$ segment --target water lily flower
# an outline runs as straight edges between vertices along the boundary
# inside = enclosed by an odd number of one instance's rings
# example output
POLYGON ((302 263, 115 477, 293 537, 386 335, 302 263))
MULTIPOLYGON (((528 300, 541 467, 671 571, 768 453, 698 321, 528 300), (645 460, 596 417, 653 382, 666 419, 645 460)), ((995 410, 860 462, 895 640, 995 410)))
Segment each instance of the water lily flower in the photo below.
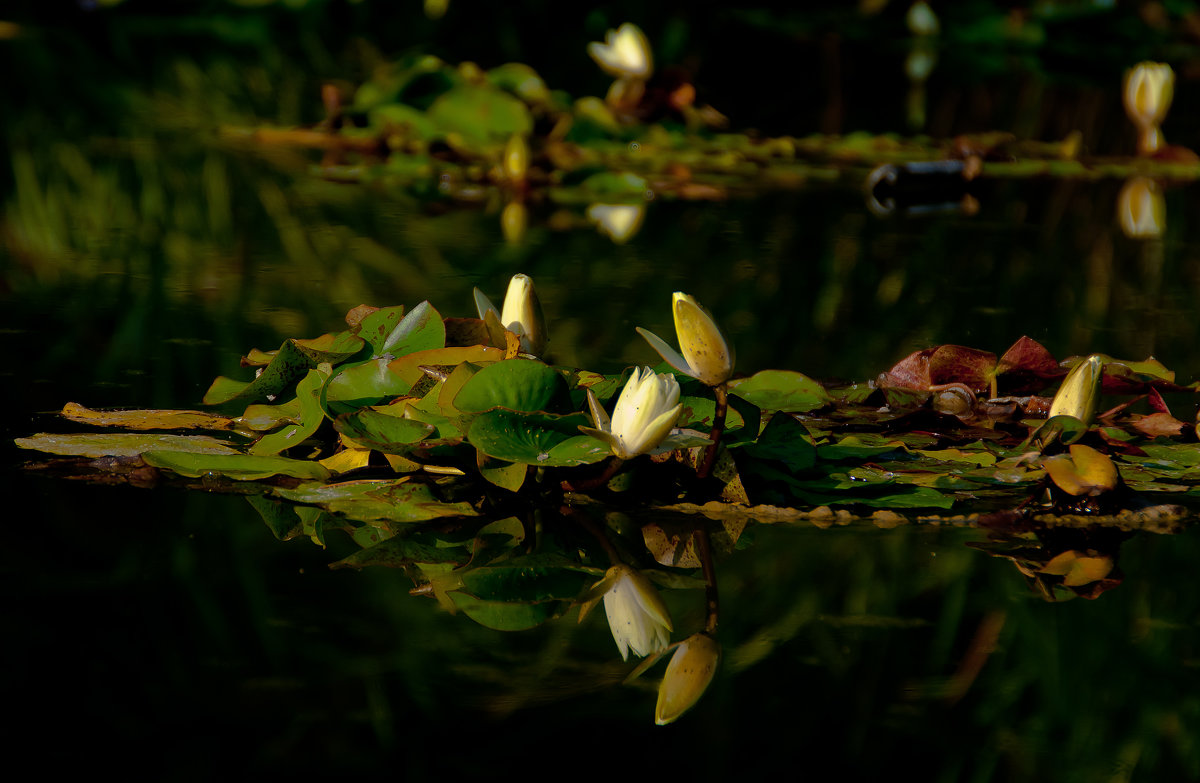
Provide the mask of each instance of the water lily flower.
POLYGON ((705 633, 697 633, 680 643, 673 654, 659 687, 656 709, 656 725, 665 725, 674 721, 694 705, 701 697, 714 677, 720 656, 720 646, 713 637, 705 633))
POLYGON ((675 369, 696 379, 709 386, 717 386, 724 383, 732 375, 734 360, 733 353, 720 330, 711 317, 701 307, 692 296, 676 291, 673 295, 673 311, 676 333, 680 346, 680 352, 676 352, 662 339, 639 326, 636 331, 675 369))
POLYGON ((650 367, 636 368, 621 392, 611 419, 599 403, 591 389, 587 390, 589 405, 595 428, 580 427, 584 432, 605 441, 619 458, 628 459, 651 451, 663 443, 675 425, 682 410, 678 383, 672 374, 655 374, 650 367))
POLYGON ((535 356, 541 354, 546 344, 546 331, 542 309, 531 278, 524 274, 516 274, 511 279, 506 294, 502 311, 498 311, 494 304, 477 288, 473 291, 479 317, 484 320, 488 311, 496 312, 504 327, 519 337, 522 350, 535 356))
POLYGON ((1165 226, 1165 200, 1161 189, 1154 180, 1140 176, 1129 178, 1119 193, 1117 210, 1118 222, 1123 233, 1131 239, 1155 239, 1162 236, 1165 226))
POLYGON ((1089 427, 1094 416, 1099 395, 1104 363, 1101 356, 1094 354, 1077 363, 1067 375, 1054 398, 1048 416, 1052 418, 1061 415, 1074 417, 1089 427))
POLYGON ((667 645, 672 625, 666 605, 647 577, 638 571, 624 564, 619 564, 608 569, 604 578, 593 587, 593 591, 603 590, 603 601, 610 628, 623 660, 628 660, 629 651, 643 657, 664 649, 667 645))
POLYGON ((1164 63, 1142 62, 1126 72, 1124 83, 1124 103, 1127 114, 1139 130, 1139 153, 1144 154, 1154 153, 1163 145, 1159 127, 1165 118, 1173 97, 1174 73, 1170 66, 1164 63))
POLYGON ((604 71, 615 77, 642 80, 648 79, 653 71, 653 60, 647 38, 640 28, 631 23, 625 23, 615 30, 608 29, 604 43, 595 42, 589 43, 587 49, 588 53, 604 71))

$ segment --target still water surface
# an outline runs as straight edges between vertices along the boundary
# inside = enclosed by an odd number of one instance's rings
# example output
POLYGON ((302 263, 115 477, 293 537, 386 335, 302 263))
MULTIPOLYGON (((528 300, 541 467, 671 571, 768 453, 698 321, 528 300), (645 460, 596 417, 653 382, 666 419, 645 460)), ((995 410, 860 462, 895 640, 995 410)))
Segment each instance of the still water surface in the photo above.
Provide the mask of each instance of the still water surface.
MULTIPOLYGON (((701 704, 672 727, 653 727, 653 678, 628 685, 601 613, 577 625, 573 614, 531 631, 506 635, 444 612, 392 569, 328 570, 357 547, 347 539, 277 541, 243 497, 98 486, 46 479, 17 469, 24 456, 8 444, 0 486, 10 500, 2 569, 8 585, 5 701, 20 722, 4 743, 12 753, 65 752, 136 779, 273 778, 316 771, 344 776, 460 779, 509 769, 569 771, 600 758, 617 769, 709 777, 775 768, 820 778, 879 779, 904 768, 927 780, 1190 780, 1200 778, 1200 596, 1193 577, 1200 547, 1196 532, 1132 537, 1120 549, 1121 584, 1093 601, 1045 602, 1008 561, 971 548, 984 534, 960 526, 753 527, 721 565, 723 667, 701 704)), ((1092 351, 1136 360, 1154 354, 1186 383, 1200 376, 1195 303, 1200 292, 1200 247, 1192 225, 1200 193, 1185 185, 1166 189, 1166 231, 1156 240, 1130 240, 1114 221, 1120 181, 980 182, 977 213, 878 216, 867 210, 862 170, 790 191, 713 204, 652 201, 638 235, 618 245, 589 225, 580 208, 536 208, 522 244, 504 242, 497 205, 435 210, 395 193, 315 180, 301 160, 172 135, 135 142, 62 139, 13 153, 16 186, 7 204, 0 344, 6 357, 4 441, 55 425, 43 414, 73 400, 89 406, 193 408, 214 376, 243 374, 237 359, 249 349, 338 330, 350 307, 430 301, 446 315, 471 316, 473 286, 499 298, 511 273, 534 276, 549 320, 551 360, 608 372, 655 360, 633 327, 670 334, 670 292, 685 289, 709 307, 731 336, 742 372, 786 367, 823 379, 868 380, 917 348, 955 342, 999 353, 1027 333, 1060 357, 1092 351)), ((679 630, 703 623, 694 592, 665 593, 679 630)), ((1195 406, 1185 398, 1175 412, 1186 420, 1195 406)))

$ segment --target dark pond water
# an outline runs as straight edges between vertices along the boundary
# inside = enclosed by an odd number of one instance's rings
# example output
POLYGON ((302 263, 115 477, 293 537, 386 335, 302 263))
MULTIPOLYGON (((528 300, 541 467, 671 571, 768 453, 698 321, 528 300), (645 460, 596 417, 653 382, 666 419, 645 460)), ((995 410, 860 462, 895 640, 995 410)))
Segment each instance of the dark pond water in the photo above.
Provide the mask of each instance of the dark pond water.
MULTIPOLYGON (((1022 334, 1061 357, 1089 352, 1144 359, 1151 354, 1176 371, 1182 382, 1199 379, 1200 191, 1184 183, 1166 186, 1165 231, 1153 240, 1127 238, 1115 219, 1120 179, 1025 179, 980 181, 975 212, 876 215, 861 187, 866 166, 831 180, 712 204, 654 199, 637 234, 620 245, 590 226, 582 207, 534 207, 525 240, 504 240, 499 202, 447 209, 402 194, 313 177, 310 158, 223 143, 213 121, 298 123, 314 112, 313 71, 288 77, 293 48, 174 58, 163 41, 147 56, 144 74, 120 51, 121 36, 144 43, 135 21, 98 32, 81 12, 73 28, 44 28, 55 46, 70 42, 83 64, 116 63, 59 87, 67 67, 38 43, 0 38, 6 62, 30 62, 40 91, 16 91, 6 123, 5 212, 0 224, 6 703, 16 722, 0 747, 130 779, 364 777, 466 779, 510 769, 571 774, 579 765, 707 777, 785 769, 785 775, 878 780, 911 769, 919 780, 1200 780, 1200 534, 1131 536, 1119 549, 1123 582, 1096 599, 1046 602, 1010 562, 970 546, 986 538, 961 525, 751 526, 735 551, 720 559, 722 668, 699 706, 669 728, 653 726, 655 676, 623 685, 624 665, 599 611, 579 625, 573 613, 525 633, 497 633, 411 594, 412 583, 398 569, 329 570, 359 548, 346 536, 279 542, 243 496, 58 481, 22 469, 13 438, 56 425, 48 414, 71 400, 90 406, 195 408, 214 376, 244 373, 237 361, 249 349, 336 330, 357 304, 434 303, 446 315, 472 316, 476 286, 497 298, 517 271, 535 277, 549 322, 551 360, 611 372, 655 360, 634 327, 671 333, 670 292, 685 289, 711 309, 737 348, 738 368, 799 370, 819 379, 868 380, 915 349, 952 342, 1000 353, 1022 334)), ((1057 140, 1091 118, 1085 129, 1096 153, 1127 153, 1112 48, 1086 77, 1043 62, 1009 81, 957 71, 953 52, 929 87, 930 131, 1013 129, 1057 140)), ((850 41, 793 29, 796 46, 814 63, 842 63, 843 86, 795 111, 807 125, 787 129, 782 108, 765 109, 751 120, 774 132, 905 130, 903 101, 838 92, 866 80, 850 41)), ((697 591, 665 592, 678 630, 703 623, 697 591)), ((318 37, 305 44, 319 75, 356 78, 318 37)), ((1173 139, 1196 147, 1182 77, 1173 139)), ((1196 403, 1172 401, 1189 421, 1196 403)))

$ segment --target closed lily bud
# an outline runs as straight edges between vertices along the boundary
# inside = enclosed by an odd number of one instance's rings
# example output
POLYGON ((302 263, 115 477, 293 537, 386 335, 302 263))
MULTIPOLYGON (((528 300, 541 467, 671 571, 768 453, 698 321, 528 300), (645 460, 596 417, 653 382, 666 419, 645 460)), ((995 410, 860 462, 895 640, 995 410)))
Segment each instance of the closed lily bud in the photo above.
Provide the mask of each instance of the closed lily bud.
POLYGON ((614 454, 623 459, 629 459, 657 448, 669 435, 680 415, 683 406, 679 402, 680 391, 677 380, 670 374, 655 374, 650 367, 636 368, 620 394, 611 420, 588 388, 588 398, 595 428, 580 427, 583 431, 608 443, 614 454))
POLYGON ((505 298, 503 309, 499 312, 494 305, 479 289, 475 289, 474 295, 479 316, 483 320, 489 310, 497 312, 504 327, 519 337, 522 351, 536 356, 542 354, 547 341, 545 324, 541 306, 531 278, 523 273, 512 276, 505 298))
POLYGON ((513 185, 519 185, 525 182, 528 169, 530 153, 528 144, 523 134, 514 134, 506 144, 502 158, 504 175, 513 185))
POLYGON ((1071 416, 1082 422, 1085 426, 1089 426, 1095 414, 1100 388, 1103 370, 1103 359, 1099 355, 1093 354, 1075 365, 1065 378, 1054 398, 1048 415, 1050 418, 1061 415, 1071 416))
POLYGON ((1117 218, 1122 231, 1128 237, 1134 239, 1155 239, 1161 237, 1165 227, 1165 203, 1162 191, 1154 180, 1139 176, 1130 178, 1123 186, 1118 197, 1117 218))
POLYGON ((656 709, 656 725, 666 725, 680 717, 700 699, 714 677, 720 657, 720 645, 707 633, 697 633, 680 643, 673 654, 659 687, 656 709))
POLYGON ((653 72, 653 59, 646 36, 635 24, 624 23, 616 30, 607 30, 605 43, 594 42, 589 43, 587 49, 588 53, 604 71, 618 78, 648 79, 653 72))
POLYGON ((604 589, 603 601, 610 629, 623 659, 627 660, 630 651, 641 658, 666 648, 672 625, 666 605, 648 578, 635 569, 619 563, 608 570, 604 578, 595 586, 604 589))
POLYGON ((665 341, 648 331, 639 327, 637 331, 671 366, 709 386, 717 386, 727 381, 732 374, 734 359, 732 352, 722 333, 713 320, 690 295, 677 291, 673 296, 673 315, 680 351, 676 352, 665 341))
POLYGON ((1124 87, 1124 104, 1128 115, 1139 130, 1139 154, 1151 154, 1163 146, 1159 127, 1165 118, 1173 97, 1174 73, 1170 66, 1164 63, 1142 62, 1126 72, 1124 87))

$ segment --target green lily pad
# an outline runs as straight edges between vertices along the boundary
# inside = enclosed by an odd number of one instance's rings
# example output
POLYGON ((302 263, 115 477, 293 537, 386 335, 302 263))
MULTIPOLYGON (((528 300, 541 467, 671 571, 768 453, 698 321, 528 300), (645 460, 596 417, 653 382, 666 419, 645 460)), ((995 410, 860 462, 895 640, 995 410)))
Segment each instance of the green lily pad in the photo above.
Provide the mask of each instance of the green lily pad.
POLYGON ((304 479, 324 480, 330 477, 330 472, 318 462, 274 456, 260 456, 237 454, 202 454, 173 451, 153 451, 142 454, 142 458, 147 464, 188 477, 196 478, 208 475, 220 475, 230 479, 254 481, 278 475, 304 479))
POLYGON ((405 308, 402 304, 379 309, 362 318, 358 326, 357 335, 366 341, 371 348, 373 356, 377 356, 383 353, 383 347, 388 337, 404 317, 405 308))
POLYGON ((428 109, 427 115, 445 135, 455 134, 472 147, 487 146, 502 143, 514 134, 529 134, 534 123, 528 109, 524 103, 506 92, 487 86, 465 84, 456 87, 439 96, 428 109))
POLYGON ((499 407, 517 411, 540 411, 547 410, 555 398, 566 393, 566 383, 558 372, 541 362, 527 359, 511 359, 483 367, 466 382, 454 399, 454 406, 460 411, 469 413, 480 412, 499 407))
POLYGON ((325 384, 323 391, 325 405, 338 412, 369 406, 410 393, 412 386, 391 370, 389 357, 385 355, 350 365, 342 365, 336 369, 325 384))
POLYGON ((356 412, 340 416, 334 423, 335 429, 365 447, 389 454, 404 454, 412 450, 414 445, 431 434, 435 430, 432 425, 378 411, 371 408, 365 408, 356 412))
POLYGON ((611 454, 609 447, 602 441, 580 433, 579 426, 590 426, 590 420, 583 412, 561 416, 537 412, 526 413, 504 409, 494 409, 480 415, 474 419, 468 431, 468 440, 482 452, 492 458, 529 465, 552 467, 568 467, 598 462, 611 454))
POLYGON ((30 437, 14 439, 17 447, 64 456, 76 456, 92 458, 137 456, 151 451, 167 451, 214 455, 241 455, 240 451, 224 441, 208 436, 190 436, 155 434, 96 433, 80 434, 62 434, 40 433, 30 437))
POLYGON ((507 563, 501 566, 477 568, 463 572, 461 576, 464 591, 481 600, 528 603, 575 599, 597 580, 597 576, 589 570, 566 567, 550 567, 507 563))
POLYGON ((485 627, 502 631, 520 631, 535 627, 566 611, 569 605, 565 602, 551 602, 528 604, 481 600, 465 593, 455 591, 448 594, 451 600, 459 611, 474 621, 485 627))
POLYGON ((249 448, 249 453, 255 455, 274 455, 288 448, 299 444, 313 435, 324 420, 324 414, 319 401, 320 390, 326 379, 325 375, 317 370, 310 370, 307 374, 297 385, 297 398, 300 409, 299 421, 288 424, 278 431, 265 435, 249 448))
POLYGON ((730 391, 752 403, 765 411, 806 412, 822 407, 829 403, 830 399, 821 384, 798 372, 775 370, 763 370, 748 378, 732 381, 729 385, 730 391))
POLYGON ((389 354, 394 358, 420 351, 443 348, 445 344, 446 333, 444 324, 440 315, 427 301, 422 301, 399 321, 384 341, 378 352, 382 354, 389 354))
POLYGON ((280 394, 293 382, 322 362, 336 364, 356 354, 366 344, 361 338, 348 332, 334 333, 310 340, 287 339, 270 362, 253 381, 245 382, 218 376, 203 398, 204 404, 215 405, 238 400, 254 400, 280 394))

